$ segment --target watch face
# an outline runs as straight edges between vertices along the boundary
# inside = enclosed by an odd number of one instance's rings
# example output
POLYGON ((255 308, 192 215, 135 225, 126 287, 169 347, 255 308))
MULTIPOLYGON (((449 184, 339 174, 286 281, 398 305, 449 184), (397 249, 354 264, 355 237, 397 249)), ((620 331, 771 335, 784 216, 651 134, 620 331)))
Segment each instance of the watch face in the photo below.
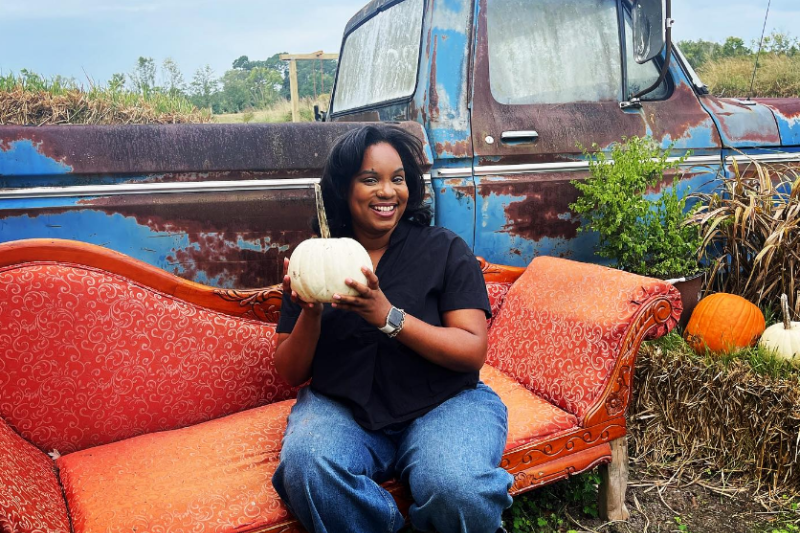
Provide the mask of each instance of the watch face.
POLYGON ((403 316, 401 311, 393 307, 390 312, 387 318, 388 324, 394 328, 396 328, 400 326, 403 316))

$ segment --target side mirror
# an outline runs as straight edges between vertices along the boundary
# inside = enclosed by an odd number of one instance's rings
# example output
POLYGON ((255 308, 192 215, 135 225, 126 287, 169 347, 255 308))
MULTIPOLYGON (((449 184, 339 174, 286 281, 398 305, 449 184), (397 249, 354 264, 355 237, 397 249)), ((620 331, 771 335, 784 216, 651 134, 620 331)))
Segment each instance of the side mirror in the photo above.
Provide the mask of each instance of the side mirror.
POLYGON ((637 63, 641 64, 651 60, 660 54, 665 45, 665 18, 662 4, 662 0, 635 0, 632 8, 634 56, 637 63))

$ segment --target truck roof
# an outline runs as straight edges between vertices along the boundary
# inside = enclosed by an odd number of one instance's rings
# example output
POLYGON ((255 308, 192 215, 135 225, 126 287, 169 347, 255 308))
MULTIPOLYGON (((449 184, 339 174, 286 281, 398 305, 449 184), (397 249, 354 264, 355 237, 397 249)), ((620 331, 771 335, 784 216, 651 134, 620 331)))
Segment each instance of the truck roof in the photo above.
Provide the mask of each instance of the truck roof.
POLYGON ((372 0, 357 12, 348 22, 345 28, 345 35, 353 29, 360 24, 366 19, 400 1, 401 0, 372 0))

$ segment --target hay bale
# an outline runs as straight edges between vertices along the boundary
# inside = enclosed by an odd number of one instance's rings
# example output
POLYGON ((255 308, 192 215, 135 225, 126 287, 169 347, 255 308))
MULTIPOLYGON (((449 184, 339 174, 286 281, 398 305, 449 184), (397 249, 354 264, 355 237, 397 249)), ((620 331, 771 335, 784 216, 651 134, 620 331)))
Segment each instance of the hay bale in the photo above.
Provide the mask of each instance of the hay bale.
POLYGON ((649 467, 658 468, 666 464, 676 465, 693 470, 695 474, 711 469, 715 472, 735 472, 770 490, 797 493, 800 489, 800 377, 795 372, 780 377, 757 374, 746 360, 723 361, 694 355, 690 350, 663 349, 656 344, 644 344, 637 361, 634 397, 631 404, 630 431, 632 455, 649 467))

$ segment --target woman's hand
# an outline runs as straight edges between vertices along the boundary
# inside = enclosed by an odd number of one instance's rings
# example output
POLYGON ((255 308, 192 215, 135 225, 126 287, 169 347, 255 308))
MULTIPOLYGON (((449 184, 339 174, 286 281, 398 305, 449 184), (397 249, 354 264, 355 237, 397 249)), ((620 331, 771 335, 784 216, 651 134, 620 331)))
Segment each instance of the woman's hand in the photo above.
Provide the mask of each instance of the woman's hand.
POLYGON ((320 302, 306 302, 299 298, 298 294, 291 289, 291 281, 288 275, 288 259, 284 259, 284 274, 282 286, 285 294, 289 294, 292 301, 301 307, 301 312, 291 333, 279 333, 274 359, 275 369, 291 386, 299 386, 309 380, 311 376, 311 368, 321 329, 321 317, 323 306, 320 302))
POLYGON ((357 313, 369 323, 377 327, 383 327, 386 323, 386 319, 392 306, 380 288, 378 279, 372 270, 366 267, 361 268, 367 280, 367 286, 349 278, 345 280, 345 284, 359 292, 357 296, 350 296, 338 294, 334 294, 332 306, 337 309, 351 311, 357 313))
POLYGON ((300 306, 302 310, 307 312, 309 314, 317 316, 321 316, 323 308, 323 304, 319 302, 307 302, 301 299, 297 293, 291 289, 291 280, 288 274, 289 258, 285 257, 284 260, 284 273, 282 287, 284 293, 289 293, 292 302, 300 306))

